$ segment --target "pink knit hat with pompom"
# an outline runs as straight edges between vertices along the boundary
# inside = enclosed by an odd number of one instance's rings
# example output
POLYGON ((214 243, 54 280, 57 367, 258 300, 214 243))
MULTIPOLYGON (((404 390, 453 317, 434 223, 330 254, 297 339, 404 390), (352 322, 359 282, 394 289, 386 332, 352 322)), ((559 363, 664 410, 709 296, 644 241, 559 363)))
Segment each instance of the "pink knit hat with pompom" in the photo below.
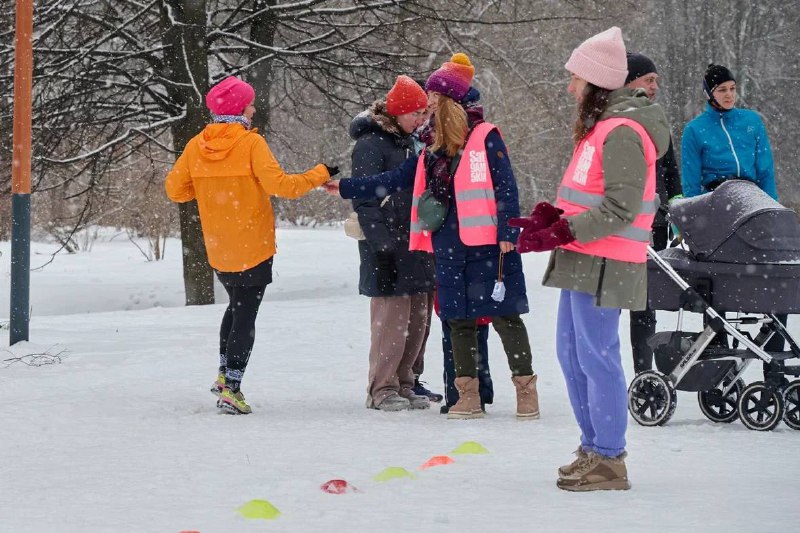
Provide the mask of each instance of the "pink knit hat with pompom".
POLYGON ((425 90, 439 93, 452 98, 457 101, 462 100, 468 92, 475 72, 475 69, 467 55, 463 53, 457 53, 452 56, 450 61, 445 63, 437 70, 430 75, 425 85, 425 90))
POLYGON ((626 51, 620 28, 615 26, 603 32, 593 36, 586 40, 573 51, 565 66, 568 71, 599 87, 610 90, 615 90, 623 87, 628 73, 626 51))

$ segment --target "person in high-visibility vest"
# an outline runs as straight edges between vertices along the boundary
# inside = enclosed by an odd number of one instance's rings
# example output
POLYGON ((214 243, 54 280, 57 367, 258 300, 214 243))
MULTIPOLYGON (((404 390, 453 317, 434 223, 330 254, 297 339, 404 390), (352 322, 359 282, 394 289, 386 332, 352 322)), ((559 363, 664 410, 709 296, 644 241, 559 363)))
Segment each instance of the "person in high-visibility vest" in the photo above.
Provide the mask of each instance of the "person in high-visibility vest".
POLYGON ((505 144, 496 126, 484 121, 481 106, 465 108, 459 103, 468 92, 475 69, 465 54, 457 53, 429 77, 425 87, 433 110, 432 131, 423 138, 427 148, 416 158, 408 158, 398 169, 373 176, 344 179, 338 185, 342 198, 360 198, 381 197, 414 184, 409 248, 434 253, 440 317, 450 326, 456 373, 455 384, 460 399, 447 411, 448 418, 467 419, 484 417, 479 392, 476 331, 477 319, 490 316, 505 349, 517 395, 516 416, 520 419, 535 419, 539 417, 538 397, 527 330, 520 315, 529 311, 521 259, 514 246, 520 230, 508 226, 508 220, 519 215, 518 190, 505 144), (438 227, 431 226, 424 213, 439 211, 438 227), (426 204, 440 206, 430 212, 422 207, 426 204), (506 292, 501 296, 500 279, 506 292))
POLYGON ((630 489, 626 466, 627 388, 620 354, 619 322, 621 309, 644 310, 647 304, 647 252, 652 224, 658 205, 656 191, 656 159, 667 151, 670 139, 669 125, 661 107, 650 101, 644 91, 623 88, 628 70, 621 29, 613 27, 584 41, 572 54, 565 68, 572 74, 568 90, 579 104, 573 135, 576 146, 560 185, 556 206, 543 202, 536 205, 531 216, 510 222, 524 228, 518 242, 519 252, 552 250, 543 284, 562 289, 558 309, 556 350, 581 435, 576 460, 558 469, 557 487, 571 491, 630 489))

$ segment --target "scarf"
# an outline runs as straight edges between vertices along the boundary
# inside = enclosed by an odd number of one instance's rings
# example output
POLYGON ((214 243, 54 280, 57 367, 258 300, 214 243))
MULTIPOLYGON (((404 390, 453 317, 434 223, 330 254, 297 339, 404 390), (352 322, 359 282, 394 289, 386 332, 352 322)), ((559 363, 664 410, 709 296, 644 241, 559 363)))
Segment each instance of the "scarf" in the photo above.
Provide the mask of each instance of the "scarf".
POLYGON ((246 129, 250 129, 251 125, 251 121, 242 115, 217 115, 212 113, 211 115, 213 123, 239 123, 243 125, 246 129))

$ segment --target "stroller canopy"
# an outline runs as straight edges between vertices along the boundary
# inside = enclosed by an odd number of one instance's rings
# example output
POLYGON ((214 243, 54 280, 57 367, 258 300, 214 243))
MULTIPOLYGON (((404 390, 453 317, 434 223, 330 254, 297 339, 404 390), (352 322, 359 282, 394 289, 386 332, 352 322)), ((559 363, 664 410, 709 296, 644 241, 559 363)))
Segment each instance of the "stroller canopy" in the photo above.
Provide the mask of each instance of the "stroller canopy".
POLYGON ((800 263, 800 224, 794 211, 781 205, 765 193, 755 184, 747 180, 727 180, 712 192, 695 197, 672 201, 669 207, 671 222, 677 226, 695 259, 699 261, 747 264, 800 263))

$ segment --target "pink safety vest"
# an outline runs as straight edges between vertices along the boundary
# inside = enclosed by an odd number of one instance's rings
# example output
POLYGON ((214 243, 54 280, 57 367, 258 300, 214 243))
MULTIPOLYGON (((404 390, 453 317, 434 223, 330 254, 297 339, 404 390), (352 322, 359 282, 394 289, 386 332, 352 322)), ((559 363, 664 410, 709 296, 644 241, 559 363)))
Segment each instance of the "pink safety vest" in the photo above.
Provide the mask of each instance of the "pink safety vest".
POLYGON ((605 185, 602 166, 604 143, 609 133, 620 125, 632 128, 642 139, 647 169, 642 208, 630 225, 615 234, 591 242, 583 243, 576 241, 561 247, 568 250, 588 255, 603 257, 615 260, 643 264, 646 260, 646 248, 649 243, 653 220, 658 206, 658 199, 656 193, 656 169, 657 151, 653 142, 643 126, 633 120, 625 118, 610 118, 599 122, 579 144, 563 177, 558 193, 557 206, 562 209, 567 217, 576 215, 596 207, 600 206, 605 194, 605 185))
MULTIPOLYGON (((463 154, 455 173, 454 180, 455 200, 457 205, 459 236, 464 244, 470 246, 497 244, 497 211, 492 178, 486 151, 486 136, 497 127, 485 121, 474 128, 463 150, 463 154)), ((433 252, 431 232, 420 227, 418 216, 418 208, 419 200, 426 187, 425 150, 419 158, 416 170, 413 192, 409 249, 433 252)))

